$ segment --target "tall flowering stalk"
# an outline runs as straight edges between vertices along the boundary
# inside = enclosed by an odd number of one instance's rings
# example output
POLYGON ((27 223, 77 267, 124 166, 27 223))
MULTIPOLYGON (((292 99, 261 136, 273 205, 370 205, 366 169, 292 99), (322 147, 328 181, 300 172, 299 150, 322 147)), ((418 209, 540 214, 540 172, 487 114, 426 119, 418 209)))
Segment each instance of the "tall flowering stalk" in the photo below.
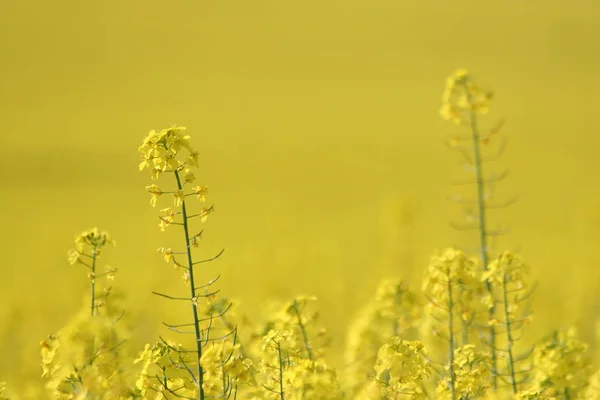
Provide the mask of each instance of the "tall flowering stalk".
POLYGON ((448 362, 446 366, 445 383, 449 393, 448 398, 453 400, 458 399, 456 377, 456 365, 455 360, 458 343, 457 331, 459 321, 469 319, 476 311, 479 297, 482 291, 476 262, 461 251, 450 248, 441 253, 434 256, 429 264, 422 286, 423 292, 429 301, 426 309, 432 318, 440 323, 439 327, 434 330, 435 334, 448 342, 448 362))
POLYGON ((113 280, 117 269, 107 266, 104 273, 98 275, 97 268, 97 264, 102 248, 110 244, 115 246, 115 242, 109 236, 107 232, 98 230, 97 228, 93 228, 78 235, 75 240, 75 248, 68 251, 68 260, 70 264, 81 264, 89 270, 88 275, 91 284, 90 287, 90 312, 92 316, 98 313, 98 308, 104 304, 102 299, 110 293, 110 286, 104 289, 102 294, 96 293, 96 280, 105 276, 109 280, 113 280))
POLYGON ((111 286, 107 285, 99 292, 98 287, 101 278, 111 281, 115 279, 116 269, 108 266, 102 274, 98 272, 98 261, 101 251, 106 245, 115 243, 106 232, 93 228, 78 235, 75 240, 75 248, 68 251, 68 259, 71 264, 81 264, 89 270, 91 307, 87 307, 78 314, 63 328, 55 334, 49 335, 41 344, 42 376, 46 381, 46 387, 53 399, 111 399, 128 400, 134 398, 134 390, 127 384, 128 372, 122 365, 123 359, 121 348, 125 341, 125 330, 117 324, 123 315, 109 299, 112 292, 111 286))
POLYGON ((486 325, 496 327, 498 334, 504 333, 504 347, 496 349, 505 361, 505 367, 497 366, 496 375, 508 384, 513 394, 516 395, 519 391, 521 384, 526 381, 529 368, 519 368, 519 362, 527 360, 531 352, 517 355, 515 345, 522 335, 523 328, 530 320, 529 310, 525 307, 533 292, 534 286, 530 285, 527 279, 527 269, 521 258, 510 252, 506 251, 501 253, 491 261, 487 272, 483 273, 482 280, 492 287, 492 292, 487 293, 482 299, 483 303, 489 308, 498 306, 499 310, 497 319, 489 320, 486 325))
MULTIPOLYGON (((223 251, 208 259, 197 259, 194 254, 194 249, 198 248, 203 230, 193 230, 192 223, 195 219, 204 224, 214 207, 202 206, 196 214, 190 211, 190 198, 194 198, 201 203, 205 202, 206 186, 192 186, 196 179, 192 169, 198 167, 199 153, 190 146, 190 136, 186 135, 184 127, 172 127, 159 131, 150 131, 139 149, 142 159, 139 170, 150 169, 152 180, 157 181, 164 175, 171 176, 171 187, 164 191, 156 182, 146 187, 151 196, 150 205, 156 206, 158 199, 165 195, 172 199, 174 208, 169 207, 161 209, 159 226, 162 231, 173 225, 181 228, 185 247, 180 251, 175 251, 170 248, 162 247, 158 249, 165 261, 181 271, 183 280, 188 289, 188 295, 183 297, 154 292, 158 296, 173 300, 186 302, 191 305, 191 315, 192 323, 178 324, 163 323, 171 330, 180 333, 188 333, 187 329, 191 328, 194 336, 194 349, 191 353, 177 345, 161 338, 162 344, 148 348, 137 361, 144 361, 144 376, 138 382, 138 387, 144 393, 149 391, 159 392, 165 397, 169 396, 193 398, 202 400, 217 394, 227 399, 234 391, 232 380, 225 371, 238 360, 235 346, 220 350, 228 353, 224 359, 219 372, 212 371, 206 365, 205 353, 210 349, 209 345, 214 345, 235 336, 235 328, 218 337, 213 337, 219 315, 213 315, 214 309, 211 305, 217 291, 211 289, 218 277, 202 285, 198 284, 195 268, 204 263, 214 260, 220 256, 223 251), (168 377, 169 369, 175 371, 187 371, 186 377, 176 383, 168 377), (151 384, 149 369, 152 364, 156 365, 163 373, 151 384), (156 349, 164 360, 161 364, 153 354, 152 348, 156 349), (215 379, 221 382, 221 389, 216 388, 215 379), (170 363, 168 368, 164 365, 164 361, 170 363), (208 305, 203 307, 201 299, 208 305)), ((212 354, 220 353, 213 349, 212 354)), ((208 363, 214 366, 214 360, 208 363)))
MULTIPOLYGON (((474 218, 477 224, 471 225, 454 225, 460 229, 477 230, 479 243, 478 250, 483 271, 488 271, 490 259, 490 238, 499 235, 504 232, 490 230, 487 212, 490 208, 504 207, 510 203, 495 205, 490 204, 491 192, 493 183, 501 180, 507 175, 506 171, 498 175, 493 174, 486 177, 484 173, 484 162, 489 160, 482 155, 482 145, 487 144, 495 134, 500 130, 501 124, 488 132, 484 133, 480 130, 478 118, 488 112, 492 93, 481 88, 473 81, 472 77, 466 69, 460 69, 447 79, 446 87, 443 95, 440 113, 443 118, 451 121, 458 125, 467 127, 470 131, 470 137, 466 138, 457 137, 450 141, 450 147, 461 152, 468 164, 474 171, 474 179, 461 183, 474 184, 476 188, 476 197, 474 201, 462 199, 456 196, 453 200, 464 205, 474 204, 477 210, 474 218), (471 140, 472 148, 465 147, 460 143, 465 140, 471 140)), ((494 326, 488 326, 488 342, 491 350, 492 380, 495 388, 497 381, 495 372, 497 365, 496 337, 497 333, 494 326)), ((489 309, 489 320, 495 320, 496 308, 493 304, 489 309)), ((488 292, 492 292, 491 284, 486 282, 488 292)), ((502 146, 498 155, 503 151, 502 146)))

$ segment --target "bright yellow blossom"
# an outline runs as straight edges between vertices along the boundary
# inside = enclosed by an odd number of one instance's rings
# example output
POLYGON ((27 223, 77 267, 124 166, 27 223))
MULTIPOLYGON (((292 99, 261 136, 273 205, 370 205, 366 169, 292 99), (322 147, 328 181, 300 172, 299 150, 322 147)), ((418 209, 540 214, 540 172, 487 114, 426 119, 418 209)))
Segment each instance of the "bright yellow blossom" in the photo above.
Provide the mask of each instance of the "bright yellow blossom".
POLYGON ((458 69, 446 82, 446 88, 442 97, 442 105, 440 112, 442 118, 453 121, 455 123, 461 125, 467 124, 471 119, 473 114, 485 114, 489 109, 489 105, 492 98, 492 93, 483 90, 473 82, 472 78, 466 69, 458 69))
POLYGON ((204 202, 205 200, 205 195, 206 195, 208 191, 208 187, 206 186, 197 186, 191 189, 195 192, 194 193, 200 201, 204 202))
POLYGON ((151 184, 153 185, 146 186, 146 190, 152 195, 150 202, 150 204, 155 208, 156 204, 158 198, 163 193, 160 188, 155 184, 151 184))

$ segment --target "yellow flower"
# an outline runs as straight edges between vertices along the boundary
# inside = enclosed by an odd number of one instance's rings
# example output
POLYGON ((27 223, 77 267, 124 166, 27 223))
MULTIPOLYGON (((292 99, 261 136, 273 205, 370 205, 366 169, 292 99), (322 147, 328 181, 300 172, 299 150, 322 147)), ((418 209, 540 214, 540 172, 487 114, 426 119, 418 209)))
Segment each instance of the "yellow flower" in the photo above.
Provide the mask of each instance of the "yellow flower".
POLYGON ((214 211, 214 207, 212 206, 208 208, 203 208, 200 212, 201 222, 204 223, 207 221, 208 217, 208 215, 212 213, 214 211))
POLYGON ((487 113, 492 97, 492 93, 483 90, 473 82, 468 70, 461 68, 456 71, 453 75, 447 78, 445 91, 442 96, 442 106, 440 110, 440 114, 443 119, 449 120, 459 125, 463 125, 468 123, 474 114, 483 114, 487 113))
POLYGON ((262 348, 264 352, 268 348, 272 348, 274 344, 279 345, 292 343, 291 347, 295 347, 296 341, 295 333, 291 330, 275 330, 271 329, 263 338, 263 343, 262 348))
POLYGON ((584 391, 588 384, 588 380, 591 374, 591 361, 588 352, 588 345, 579 339, 577 329, 571 328, 565 331, 558 331, 546 341, 535 348, 534 355, 534 363, 536 367, 532 382, 532 386, 546 389, 550 395, 562 397, 566 392, 570 398, 577 398, 584 391))
POLYGON ((70 249, 68 252, 68 262, 72 265, 82 261, 80 251, 77 249, 70 249))
POLYGON ((172 223, 174 219, 176 214, 178 214, 178 212, 176 212, 169 207, 168 208, 162 209, 161 208, 161 212, 163 212, 166 214, 163 216, 159 216, 160 221, 159 226, 161 230, 161 231, 165 231, 168 226, 172 223))
POLYGON ((160 247, 157 251, 161 253, 162 254, 165 261, 165 262, 170 263, 173 261, 173 252, 171 248, 168 248, 160 247))
POLYGON ((208 191, 208 187, 206 186, 197 186, 191 189, 195 192, 194 193, 200 201, 204 202, 205 200, 205 195, 206 195, 208 191))
POLYGON ((200 238, 201 240, 202 238, 202 231, 199 232, 199 233, 191 237, 190 238, 190 242, 193 247, 199 247, 200 238))
POLYGON ((111 266, 106 266, 106 272, 105 272, 107 280, 113 280, 115 279, 115 275, 117 271, 117 268, 109 267, 111 266))
MULTIPOLYGON (((472 399, 485 397, 490 386, 490 356, 486 353, 476 351, 474 345, 470 344, 457 348, 454 352, 454 361, 452 365, 454 374, 453 385, 456 397, 462 399, 472 399)), ((436 399, 449 400, 453 398, 450 388, 450 377, 446 376, 445 378, 439 381, 436 390, 436 399)), ((446 371, 450 370, 448 365, 446 371)))
POLYGON ((156 179, 163 172, 180 170, 185 163, 177 159, 178 156, 182 149, 186 149, 189 153, 189 157, 193 162, 197 157, 196 152, 190 147, 189 140, 190 137, 184 134, 186 129, 183 127, 172 127, 158 132, 154 130, 149 132, 148 136, 144 139, 143 144, 138 148, 141 155, 142 161, 139 166, 139 169, 150 168, 153 170, 153 178, 156 179))
POLYGON ((158 198, 162 193, 162 192, 158 186, 159 185, 153 184, 152 185, 146 186, 146 190, 152 195, 150 202, 150 204, 155 208, 156 204, 158 198))
POLYGON ((413 398, 422 399, 426 399, 426 394, 423 390, 423 383, 431 374, 433 370, 425 357, 424 346, 422 342, 416 341, 407 341, 397 336, 393 336, 378 350, 377 359, 374 368, 377 374, 377 380, 381 382, 386 382, 387 391, 390 395, 401 394, 409 395, 413 398))
POLYGON ((198 161, 199 153, 196 151, 191 151, 188 158, 188 164, 192 165, 193 166, 198 167, 198 161))
POLYGON ((184 178, 185 183, 192 183, 194 182, 196 178, 195 178, 194 174, 188 171, 188 172, 185 173, 184 178))
POLYGON ((174 202, 175 206, 182 206, 180 205, 184 202, 185 196, 183 190, 177 190, 174 194, 174 202))

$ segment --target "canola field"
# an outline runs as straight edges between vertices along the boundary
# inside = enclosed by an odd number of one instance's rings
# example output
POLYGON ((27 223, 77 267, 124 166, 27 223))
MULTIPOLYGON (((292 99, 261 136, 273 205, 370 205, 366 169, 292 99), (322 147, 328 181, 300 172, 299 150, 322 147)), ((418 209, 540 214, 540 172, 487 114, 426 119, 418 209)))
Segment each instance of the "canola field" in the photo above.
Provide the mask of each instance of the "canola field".
POLYGON ((600 399, 600 271, 599 135, 600 5, 595 1, 503 2, 372 1, 292 2, 68 2, 12 2, 0 5, 0 41, 3 51, 0 114, 4 123, 2 169, 2 278, 0 282, 0 398, 5 399, 476 399, 600 399))

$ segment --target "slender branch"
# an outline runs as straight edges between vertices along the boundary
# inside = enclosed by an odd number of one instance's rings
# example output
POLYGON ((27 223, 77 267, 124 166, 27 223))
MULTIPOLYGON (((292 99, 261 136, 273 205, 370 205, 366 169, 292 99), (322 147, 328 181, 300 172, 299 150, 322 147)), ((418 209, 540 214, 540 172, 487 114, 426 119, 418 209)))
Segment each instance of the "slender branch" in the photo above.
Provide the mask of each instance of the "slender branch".
POLYGON ((153 291, 152 290, 152 294, 162 297, 172 300, 185 300, 189 301, 190 299, 191 298, 183 297, 176 297, 164 294, 159 292, 153 291))
POLYGON ((218 258, 224 253, 225 249, 222 249, 217 255, 208 259, 201 260, 193 263, 193 265, 195 265, 212 261, 216 260, 218 258))

